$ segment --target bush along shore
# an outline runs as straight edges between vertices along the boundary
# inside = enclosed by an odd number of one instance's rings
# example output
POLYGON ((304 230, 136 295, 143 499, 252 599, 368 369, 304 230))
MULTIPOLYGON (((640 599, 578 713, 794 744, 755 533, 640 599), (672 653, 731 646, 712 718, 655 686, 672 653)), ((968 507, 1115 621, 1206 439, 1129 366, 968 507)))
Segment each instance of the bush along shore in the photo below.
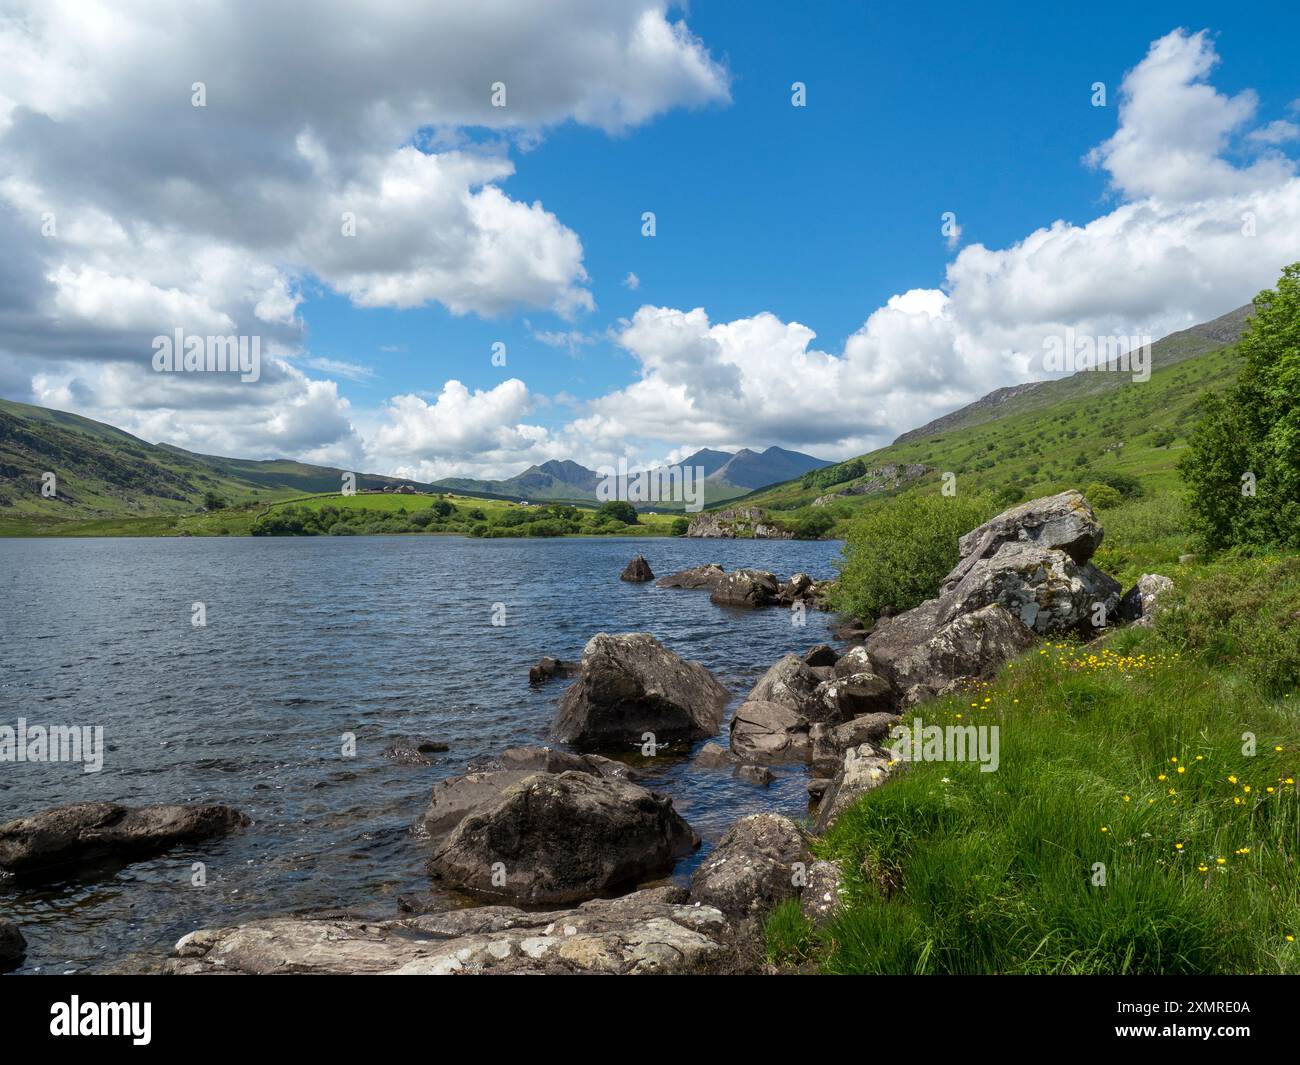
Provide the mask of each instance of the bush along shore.
MULTIPOLYGON (((128 967, 180 974, 223 973, 1092 972, 1296 972, 1297 747, 1290 693, 1300 677, 1300 559, 1268 557, 1229 560, 1193 576, 1145 574, 1127 590, 1091 562, 1104 532, 1088 500, 1075 490, 1010 508, 955 538, 931 598, 920 601, 907 581, 874 620, 837 622, 836 640, 774 662, 727 721, 730 694, 701 664, 686 662, 648 633, 594 634, 578 662, 544 659, 530 681, 573 676, 551 723, 556 746, 515 748, 436 785, 413 829, 435 891, 378 915, 371 908, 264 919, 189 932, 165 958, 134 959, 128 967), (614 756, 637 746, 682 754, 695 748, 696 765, 764 784, 774 762, 808 765, 810 814, 801 822, 771 811, 735 822, 686 884, 665 880, 701 840, 667 795, 646 788, 641 771, 614 756)), ((227 807, 129 807, 87 802, 0 826, 0 868, 29 879, 106 858, 129 860, 256 825, 227 807)), ((851 552, 841 586, 707 565, 660 578, 661 587, 705 591, 722 605, 816 609, 855 586, 851 552)), ((623 576, 651 580, 649 563, 636 558, 623 576)), ((927 526, 905 548, 929 552, 927 526)))

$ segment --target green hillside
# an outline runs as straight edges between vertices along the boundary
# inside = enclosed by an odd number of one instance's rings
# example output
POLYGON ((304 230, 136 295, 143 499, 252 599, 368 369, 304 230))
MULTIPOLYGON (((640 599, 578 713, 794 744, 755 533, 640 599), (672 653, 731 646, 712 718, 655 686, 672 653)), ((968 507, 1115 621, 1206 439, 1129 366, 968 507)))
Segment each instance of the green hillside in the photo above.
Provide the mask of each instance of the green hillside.
POLYGON ((745 496, 730 503, 764 507, 786 525, 820 514, 828 515, 838 523, 899 493, 937 490, 945 471, 955 474, 958 493, 992 492, 1007 504, 1097 482, 1115 481, 1128 499, 1142 498, 1149 507, 1157 498, 1173 504, 1180 484, 1176 469, 1203 394, 1229 386, 1240 365, 1233 346, 1166 362, 1145 382, 1134 382, 1128 374, 1092 372, 1040 384, 1026 409, 1009 409, 1000 417, 923 436, 912 436, 863 456, 745 496), (919 463, 931 468, 926 475, 897 491, 865 496, 832 497, 889 463, 919 463), (818 507, 813 501, 832 495, 818 507))

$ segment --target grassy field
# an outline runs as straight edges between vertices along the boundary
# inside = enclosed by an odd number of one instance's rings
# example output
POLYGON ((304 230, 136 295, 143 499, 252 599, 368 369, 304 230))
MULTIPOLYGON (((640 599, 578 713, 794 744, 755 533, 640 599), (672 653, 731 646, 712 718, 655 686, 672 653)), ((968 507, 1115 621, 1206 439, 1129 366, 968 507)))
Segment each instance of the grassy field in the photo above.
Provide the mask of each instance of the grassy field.
MULTIPOLYGON (((0 518, 0 536, 250 536, 258 520, 289 510, 311 511, 318 514, 330 508, 399 523, 443 500, 454 507, 458 515, 481 512, 488 527, 497 527, 510 516, 543 518, 555 512, 551 506, 525 506, 513 502, 447 494, 443 495, 362 493, 349 496, 333 493, 291 497, 274 502, 235 506, 208 513, 107 518, 81 521, 64 521, 0 518)), ((638 524, 607 527, 589 535, 612 534, 643 536, 671 536, 675 514, 640 514, 638 524)), ((470 526, 453 521, 450 525, 432 523, 423 528, 369 528, 363 520, 358 529, 379 532, 466 535, 470 526)), ((492 535, 529 535, 528 523, 522 523, 516 532, 497 532, 492 535)), ((590 521, 594 508, 574 508, 582 520, 590 521)))
MULTIPOLYGON (((1005 668, 996 681, 913 710, 926 724, 998 725, 1001 765, 987 774, 971 761, 905 764, 891 782, 862 798, 815 847, 822 857, 843 862, 849 891, 841 915, 816 931, 787 903, 768 918, 769 956, 781 966, 843 973, 1300 973, 1300 695, 1300 557, 1272 555, 1177 568, 1177 600, 1154 630, 1126 628, 1099 645, 1048 644, 1005 668)), ((1116 529, 1117 552, 1144 556, 1146 547, 1116 529)))

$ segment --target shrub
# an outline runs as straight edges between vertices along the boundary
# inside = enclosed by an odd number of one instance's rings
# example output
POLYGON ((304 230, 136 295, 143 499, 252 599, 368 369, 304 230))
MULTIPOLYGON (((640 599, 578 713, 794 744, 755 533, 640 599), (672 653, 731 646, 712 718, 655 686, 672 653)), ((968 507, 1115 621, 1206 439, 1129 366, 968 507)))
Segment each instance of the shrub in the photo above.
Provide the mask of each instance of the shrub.
POLYGON ((672 521, 670 531, 672 536, 684 536, 687 532, 689 528, 689 521, 684 517, 677 517, 672 521))
POLYGON ((1123 497, 1119 491, 1109 485, 1099 482, 1094 482, 1085 489, 1084 494, 1088 501, 1095 507, 1101 509, 1109 509, 1120 505, 1123 501, 1123 497))
POLYGON ((1300 547, 1300 262, 1285 268, 1276 290, 1265 290, 1254 298, 1255 312, 1238 347, 1245 360, 1236 384, 1224 395, 1212 394, 1202 402, 1202 416, 1192 432, 1187 452, 1179 465, 1196 528, 1211 549, 1246 544, 1300 547))
POLYGON ((941 580, 959 560, 958 539, 997 512, 997 505, 986 496, 951 496, 911 494, 898 497, 868 511, 849 525, 834 606, 841 612, 864 618, 874 616, 887 606, 901 611, 915 606, 935 593, 941 580))
POLYGON ((601 504, 596 513, 598 517, 609 517, 630 525, 638 523, 637 513, 632 503, 622 500, 612 500, 601 504))

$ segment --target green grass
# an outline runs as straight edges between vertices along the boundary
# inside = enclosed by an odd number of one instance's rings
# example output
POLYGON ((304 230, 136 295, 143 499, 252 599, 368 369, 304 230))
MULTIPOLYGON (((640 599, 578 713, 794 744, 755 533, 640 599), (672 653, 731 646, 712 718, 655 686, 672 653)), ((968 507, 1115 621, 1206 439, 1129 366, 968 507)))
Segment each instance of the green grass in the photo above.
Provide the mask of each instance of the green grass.
POLYGON ((821 857, 840 859, 848 872, 847 904, 840 915, 815 933, 787 910, 773 915, 768 924, 769 955, 792 964, 810 959, 830 973, 1300 973, 1300 732, 1300 555, 1222 560, 1182 572, 1175 602, 1154 631, 1130 628, 1114 635, 1105 648, 1052 643, 1008 666, 993 684, 912 710, 928 724, 997 724, 1000 728, 1000 768, 984 774, 975 763, 916 762, 858 802, 815 847, 821 857), (1104 887, 1094 883, 1100 863, 1105 871, 1104 887))

